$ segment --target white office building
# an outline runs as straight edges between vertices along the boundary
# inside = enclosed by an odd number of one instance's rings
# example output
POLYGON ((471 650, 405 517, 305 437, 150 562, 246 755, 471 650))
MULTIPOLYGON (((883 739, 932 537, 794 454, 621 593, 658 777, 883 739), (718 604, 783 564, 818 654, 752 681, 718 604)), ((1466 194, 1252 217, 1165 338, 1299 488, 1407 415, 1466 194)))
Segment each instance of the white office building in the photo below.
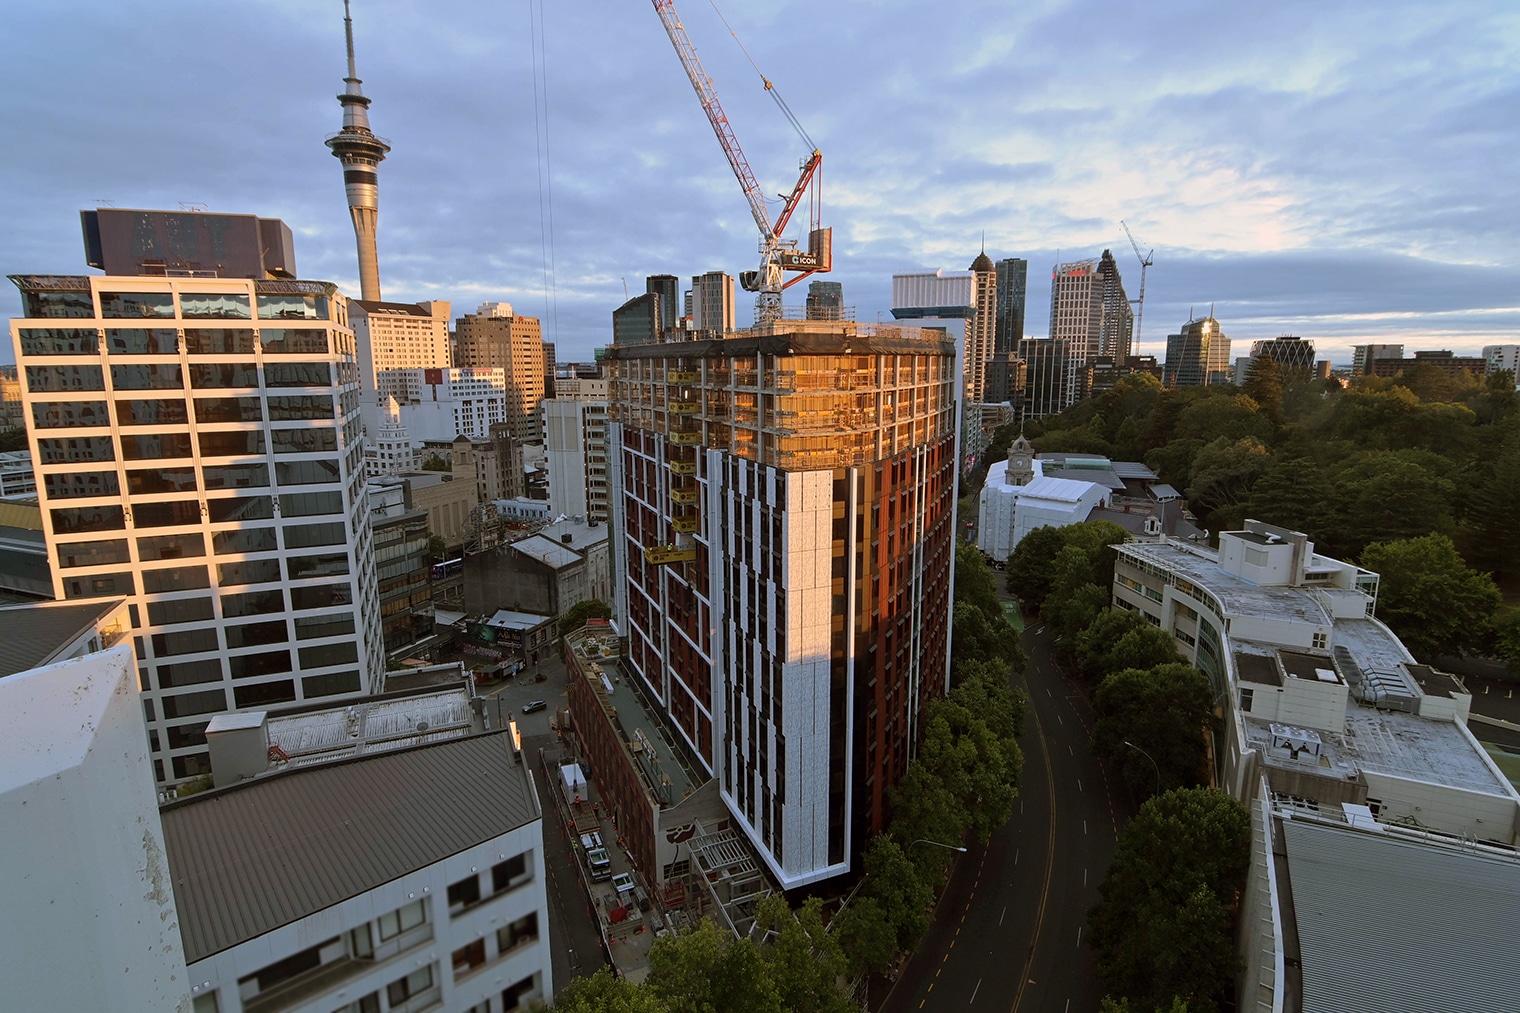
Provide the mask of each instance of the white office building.
POLYGON ((549 509, 552 514, 606 521, 610 514, 607 478, 607 437, 608 403, 605 399, 595 400, 561 398, 544 400, 541 405, 545 438, 545 462, 548 472, 549 509))
POLYGON ((490 426, 507 421, 508 377, 503 368, 395 369, 387 375, 391 395, 397 403, 400 421, 415 442, 451 442, 460 434, 478 442, 490 439, 490 426))
POLYGON ((36 492, 36 483, 30 453, 24 450, 0 453, 0 498, 12 496, 32 494, 36 492))
POLYGON ((384 667, 361 454, 360 383, 345 299, 329 283, 266 278, 145 276, 12 276, 21 293, 23 316, 10 322, 57 599, 127 598, 156 780, 166 786, 207 772, 204 725, 217 712, 364 693, 375 689, 384 667))
POLYGON ((136 690, 136 665, 126 641, 131 629, 124 601, 59 602, 0 610, 0 736, 5 754, 0 768, 0 878, 8 916, 0 920, 0 995, 7 1010, 86 1010, 127 1013, 149 1010, 191 1011, 183 953, 149 757, 136 690))
POLYGON ((1239 1008, 1253 1011, 1427 1008, 1459 1010, 1496 1008, 1519 988, 1510 929, 1520 910, 1520 795, 1466 726, 1471 697, 1456 679, 1419 663, 1375 614, 1379 575, 1317 553, 1306 535, 1248 519, 1243 530, 1220 533, 1218 551, 1172 539, 1118 546, 1113 593, 1115 607, 1135 611, 1174 636, 1176 649, 1210 679, 1222 727, 1213 748, 1215 782, 1251 807, 1254 853, 1241 912, 1239 1008))
POLYGON ((349 303, 350 320, 354 333, 365 406, 381 403, 394 393, 392 372, 432 368, 449 368, 452 364, 449 338, 450 302, 433 301, 414 304, 352 299, 349 303))
POLYGON ((260 1013, 288 1010, 357 1013, 511 1013, 553 996, 541 813, 524 758, 514 752, 510 730, 376 752, 344 762, 296 767, 176 801, 162 809, 163 836, 196 1011, 260 1013))
MULTIPOLYGON (((1509 371, 1519 384, 1520 382, 1520 344, 1499 344, 1486 346, 1482 350, 1482 355, 1485 361, 1487 373, 1491 375, 1499 371, 1509 371)), ((1402 354, 1402 347, 1400 347, 1400 357, 1402 354)))

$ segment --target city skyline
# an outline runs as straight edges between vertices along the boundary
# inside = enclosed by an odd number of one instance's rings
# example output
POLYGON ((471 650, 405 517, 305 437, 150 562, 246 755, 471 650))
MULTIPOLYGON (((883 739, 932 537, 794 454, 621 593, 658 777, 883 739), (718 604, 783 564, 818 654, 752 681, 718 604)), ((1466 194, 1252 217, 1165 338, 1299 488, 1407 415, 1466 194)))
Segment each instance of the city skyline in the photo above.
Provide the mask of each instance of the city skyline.
MULTIPOLYGON (((1113 250, 1130 289, 1139 270, 1117 221, 1121 217, 1155 253, 1141 353, 1156 354, 1193 305, 1209 304, 1237 341, 1302 333, 1333 360, 1350 362, 1350 345, 1380 341, 1467 351, 1513 339, 1520 326, 1520 261, 1504 242, 1519 216, 1515 179, 1492 172, 1515 144, 1501 129, 1516 101, 1516 19, 1478 5, 1430 11, 1410 5, 1366 13, 1268 11, 1201 25, 1176 8, 1096 11, 1112 29, 1095 38, 1073 32, 1058 5, 1034 13, 938 12, 932 23, 903 31, 908 12, 838 5, 809 16, 810 32, 849 40, 823 62, 784 30, 799 8, 734 7, 725 14, 825 153, 824 224, 835 227, 835 273, 860 320, 886 313, 892 273, 969 263, 986 228, 988 254, 1031 261, 1029 305, 1048 304, 1049 265, 1113 250), (923 52, 961 53, 949 75, 923 52), (1174 58, 1179 37, 1196 49, 1183 71, 1174 58)), ((355 44, 375 132, 397 146, 386 162, 386 211, 378 238, 389 299, 511 300, 536 317, 567 360, 610 340, 609 313, 650 274, 745 270, 753 258, 753 224, 652 10, 625 4, 584 25, 547 10, 545 49, 554 200, 555 300, 544 298, 529 18, 525 12, 458 7, 424 16, 400 5, 362 0, 354 9, 355 44)), ((73 215, 101 204, 155 209, 200 201, 215 211, 285 218, 300 235, 303 273, 359 294, 352 225, 323 138, 334 130, 345 59, 341 3, 218 10, 217 34, 241 40, 236 55, 200 45, 208 24, 179 4, 133 12, 85 8, 90 34, 39 3, 15 11, 12 37, 27 43, 1 70, 13 98, 0 120, 28 139, 29 155, 0 167, 7 230, 0 243, 4 271, 77 271, 73 215), (102 79, 131 77, 134 88, 101 88, 102 79), (70 62, 31 58, 68 47, 70 62)), ((802 150, 711 9, 688 4, 682 13, 767 192, 788 186, 802 150)), ((1025 329, 1039 337, 1047 323, 1037 311, 1025 329)))

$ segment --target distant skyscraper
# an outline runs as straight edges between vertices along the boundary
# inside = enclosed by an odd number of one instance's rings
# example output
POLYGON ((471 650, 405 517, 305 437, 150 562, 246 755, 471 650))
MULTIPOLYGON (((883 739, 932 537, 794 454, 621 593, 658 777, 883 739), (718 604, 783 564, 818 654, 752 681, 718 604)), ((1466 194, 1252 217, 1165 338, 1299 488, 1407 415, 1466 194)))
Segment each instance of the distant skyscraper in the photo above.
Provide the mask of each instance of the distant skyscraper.
MULTIPOLYGON (((1510 371, 1513 380, 1520 381, 1520 344, 1484 345, 1481 356, 1485 359, 1488 376, 1500 371, 1510 371)), ((1398 353, 1402 357, 1402 347, 1398 353)))
POLYGON ((1026 419, 1042 417, 1062 411, 1076 401, 1080 393, 1078 370, 1081 360, 1071 353, 1069 342, 1064 339, 1037 338, 1021 341, 1017 356, 1026 363, 1026 379, 1021 417, 1026 419))
POLYGON ((974 260, 971 266, 974 314, 968 322, 963 353, 964 396, 967 403, 981 403, 986 400, 988 369, 994 353, 994 337, 996 329, 997 295, 996 268, 984 250, 974 260))
POLYGON ((1314 343, 1301 337, 1284 335, 1276 338, 1254 341, 1251 356, 1255 358, 1264 356, 1272 358, 1280 368, 1287 370, 1302 370, 1306 372, 1312 371, 1316 356, 1314 343))
POLYGON ((371 132, 368 116, 369 99, 362 94, 361 83, 356 74, 352 28, 348 0, 345 0, 345 27, 348 67, 345 91, 337 97, 344 109, 342 130, 326 139, 325 143, 342 163, 347 200, 356 236, 362 299, 381 301, 376 241, 378 210, 378 189, 377 168, 390 149, 389 144, 371 132))
POLYGON ((894 318, 916 327, 939 330, 955 345, 959 369, 956 396, 970 402, 966 394, 966 350, 972 334, 972 320, 976 313, 976 278, 973 272, 947 272, 941 269, 931 273, 894 274, 892 278, 892 313, 894 318))
POLYGON ((1372 373, 1372 363, 1377 359, 1401 359, 1404 355, 1404 346, 1400 344, 1368 344, 1353 346, 1353 356, 1352 371, 1354 375, 1366 375, 1372 373))
POLYGON ((736 298, 734 277, 722 272, 716 271, 693 277, 691 293, 692 303, 691 312, 693 329, 726 332, 735 329, 735 312, 736 298))
POLYGON ((682 302, 679 278, 673 275, 650 275, 646 280, 646 292, 658 296, 660 315, 655 331, 679 327, 679 321, 682 314, 682 302))
POLYGON ((556 350, 555 344, 551 342, 542 342, 544 361, 544 397, 553 397, 555 392, 555 382, 557 373, 556 350))
POLYGON ((330 283, 253 276, 12 276, 20 291, 23 317, 11 322, 57 599, 125 598, 129 604, 155 778, 163 786, 209 771, 203 730, 214 713, 379 691, 384 668, 374 558, 361 475, 360 380, 343 298, 330 283))
POLYGON ((844 316, 844 307, 841 283, 829 281, 814 281, 809 284, 808 294, 806 298, 806 318, 812 320, 842 320, 844 316))
POLYGON ((1179 334, 1168 335, 1163 383, 1167 386, 1198 386, 1231 382, 1230 341, 1221 331, 1218 321, 1212 315, 1199 319, 1191 319, 1183 325, 1179 334))
POLYGON ((520 443, 539 443, 542 439, 539 405, 544 396, 544 354, 540 323, 535 317, 515 316, 510 303, 482 303, 477 312, 457 319, 455 329, 455 364, 460 367, 497 368, 505 370, 507 386, 507 407, 506 422, 511 428, 513 438, 520 443))
POLYGON ((449 338, 450 302, 434 301, 416 304, 349 300, 350 323, 354 330, 363 396, 363 413, 367 432, 371 435, 378 431, 379 418, 376 410, 396 389, 388 376, 392 371, 433 368, 448 368, 452 364, 449 338))
POLYGON ((996 262, 997 288, 997 308, 994 347, 996 353, 1015 352, 1024 338, 1028 261, 1020 258, 1008 258, 996 262))
POLYGON ((1066 263, 1057 266, 1052 274, 1050 328, 1049 338, 1068 341, 1072 356, 1082 362, 1091 362, 1101 356, 1110 356, 1119 363, 1129 356, 1133 332, 1133 316, 1117 266, 1109 251, 1105 250, 1100 259, 1066 263))
POLYGON ((660 340, 661 326, 664 310, 664 297, 658 292, 647 292, 629 300, 612 312, 613 345, 648 344, 660 340))

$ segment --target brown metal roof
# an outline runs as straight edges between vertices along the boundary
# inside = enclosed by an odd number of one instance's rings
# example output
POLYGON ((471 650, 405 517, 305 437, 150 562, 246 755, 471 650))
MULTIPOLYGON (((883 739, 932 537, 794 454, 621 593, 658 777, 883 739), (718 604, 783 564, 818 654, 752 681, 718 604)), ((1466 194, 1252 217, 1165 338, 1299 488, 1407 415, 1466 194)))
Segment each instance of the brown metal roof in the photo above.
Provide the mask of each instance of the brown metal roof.
POLYGON ((43 602, 0 609, 0 677, 11 675, 48 664, 57 659, 59 653, 86 633, 92 630, 120 604, 120 599, 98 599, 79 602, 43 602))
POLYGON ((540 818, 522 766, 513 761, 506 732, 494 732, 268 776, 173 803, 160 811, 187 964, 194 962, 346 900, 540 818))

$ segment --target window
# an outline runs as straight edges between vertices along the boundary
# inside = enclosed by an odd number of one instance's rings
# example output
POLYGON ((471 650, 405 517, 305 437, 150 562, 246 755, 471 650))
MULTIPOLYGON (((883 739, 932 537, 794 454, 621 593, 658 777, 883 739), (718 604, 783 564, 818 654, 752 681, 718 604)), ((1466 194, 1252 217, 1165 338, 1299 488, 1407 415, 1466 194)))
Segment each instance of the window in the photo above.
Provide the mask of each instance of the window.
POLYGON ((209 576, 206 566, 188 566, 174 568, 144 571, 142 575, 144 593, 162 593, 209 588, 209 576))
POLYGON ((290 588, 292 610, 304 610, 352 604, 352 586, 345 582, 302 587, 290 588))
POLYGON ((347 538, 345 526, 341 521, 306 525, 288 525, 284 527, 286 548, 298 548, 346 544, 347 538))
POLYGON ((332 379, 329 364, 325 362, 265 362, 265 384, 270 387, 287 387, 330 386, 332 379))
POLYGON ((266 966, 253 974, 239 979, 239 988, 245 999, 250 999, 304 973, 322 966, 322 951, 340 941, 340 937, 335 937, 266 966))
POLYGON ((215 990, 194 997, 192 1013, 220 1013, 215 990))
POLYGON ((191 525, 199 524, 201 517, 201 508, 196 500, 181 500, 150 503, 140 503, 133 508, 134 525, 139 528, 191 525))
POLYGON ((274 452, 277 454, 294 453, 336 452, 337 448, 337 430, 329 427, 311 428, 273 430, 271 436, 274 452))
POLYGON ((289 329, 263 328, 259 331, 264 354, 327 354, 329 350, 327 331, 322 329, 289 329))
POLYGON ((65 598, 70 599, 133 595, 135 587, 133 575, 129 572, 112 573, 68 578, 64 580, 65 598))
POLYGON ((58 544, 57 549, 58 561, 61 568, 82 567, 130 562, 130 551, 125 538, 58 544))
POLYGON ((265 590, 238 594, 223 594, 221 598, 223 615, 229 618, 275 614, 284 611, 284 600, 281 590, 265 590))
POLYGON ((486 958, 485 940, 482 938, 453 951, 452 958, 453 973, 456 981, 474 969, 484 965, 486 958))
POLYGON ((41 463, 51 464, 85 462, 108 462, 116 460, 115 446, 111 436, 98 436, 55 439, 40 438, 37 442, 41 463))
POLYGON ((208 722, 198 722, 183 725, 173 726, 166 729, 166 737, 170 749, 189 748, 206 745, 206 740, 204 732, 208 722))
POLYGON ((338 643, 302 648, 298 652, 302 669, 311 669, 346 663, 357 663, 357 645, 353 640, 338 643))
POLYGON ((25 366, 28 388, 32 393, 47 392, 104 391, 103 371, 97 364, 76 366, 25 366))
POLYGON ((195 398, 195 411, 197 423, 257 422, 262 420, 262 412, 259 398, 254 397, 212 398, 195 398))
POLYGON ((423 900, 417 900, 382 916, 378 920, 380 940, 385 941, 426 922, 426 914, 423 900))
POLYGON ((203 536, 197 533, 163 536, 143 537, 137 539, 139 556, 143 561, 198 557, 205 556, 203 536))
POLYGON ((498 953, 506 954, 520 946, 537 940, 539 936, 537 912, 530 913, 499 930, 497 934, 498 953))
POLYGON ((267 496, 256 496, 227 499, 207 500, 208 517, 213 523, 222 522, 273 519, 273 506, 271 498, 267 496))
POLYGON ((102 292, 100 294, 101 316, 109 318, 171 318, 175 315, 173 295, 167 292, 141 293, 102 292))
POLYGON ((339 464, 334 460, 297 461, 292 462, 280 461, 276 463, 276 475, 278 483, 282 486, 317 484, 337 484, 341 479, 339 464))
POLYGON ((279 681, 238 686, 234 690, 236 706, 240 708, 263 707, 275 704, 294 701, 296 697, 293 680, 281 680, 279 681))
POLYGON ((175 364, 132 364, 111 366, 112 383, 116 390, 176 389, 184 387, 180 365, 175 364))
POLYGON ((189 433, 170 433, 172 434, 125 435, 121 437, 122 456, 127 460, 157 460, 167 458, 187 458, 192 456, 191 440, 189 433))
POLYGON ((186 318, 221 318, 244 319, 251 318, 250 299, 246 293, 200 293, 181 291, 180 296, 181 315, 186 318))
POLYGON ((281 620, 226 627, 228 649, 286 643, 287 635, 285 622, 281 620))
POLYGON ((38 429, 106 426, 111 424, 105 401, 64 401, 60 402, 34 402, 31 409, 34 428, 38 429))
POLYGON ((197 597, 147 603, 148 620, 151 625, 160 626, 180 623, 210 621, 214 619, 211 600, 203 595, 197 597))
POLYGON ((352 613, 319 616, 304 618, 296 618, 295 623, 296 637, 300 640, 308 640, 340 635, 346 635, 354 633, 354 619, 352 613))
POLYGON ((278 559, 266 559, 264 560, 247 560, 217 564, 218 580, 221 586, 230 586, 280 581, 281 577, 278 559))
POLYGON ((274 527, 251 527, 220 532, 213 534, 213 543, 215 554, 222 555, 277 550, 277 541, 274 527))
POLYGON ((1325 649, 1328 644, 1328 633, 1322 632, 1315 632, 1312 637, 1312 647, 1316 649, 1325 649))
MULTIPOLYGON (((83 283, 83 289, 67 291, 57 289, 49 291, 23 290, 21 294, 23 307, 22 316, 28 318, 90 318, 95 316, 94 306, 87 279, 80 278, 77 283, 83 283)), ((73 284, 71 279, 53 279, 54 284, 73 284)))
POLYGON ((499 894, 528 881, 530 875, 527 865, 527 856, 525 852, 497 864, 491 868, 493 894, 499 894))
POLYGON ((333 673, 303 678, 302 685, 304 696, 308 699, 345 693, 357 692, 361 686, 357 669, 345 672, 333 673))
POLYGON ((348 556, 346 552, 319 555, 292 557, 287 559, 288 574, 291 580, 313 577, 343 575, 349 573, 348 556))
POLYGON ((260 430, 247 431, 215 432, 203 432, 199 434, 200 451, 203 457, 234 456, 264 453, 264 434, 260 430))
POLYGON ((1241 687, 1239 692, 1240 700, 1240 708, 1244 713, 1249 713, 1253 710, 1254 692, 1254 688, 1241 687))
POLYGON ((120 400, 116 402, 117 417, 120 425, 176 425, 188 423, 188 417, 185 402, 179 399, 171 400, 120 400))
POLYGON ((342 495, 338 492, 311 492, 286 494, 279 497, 282 517, 297 517, 327 514, 338 514, 343 512, 342 495))
POLYGON ((189 367, 190 381, 193 388, 209 389, 220 388, 255 387, 259 385, 257 370, 254 362, 232 364, 220 363, 192 363, 189 367))
POLYGON ((451 916, 457 914, 479 902, 481 898, 479 875, 473 875, 449 886, 447 892, 448 904, 451 916))
POLYGON ((227 710, 225 694, 221 689, 206 691, 160 697, 160 701, 163 713, 166 718, 185 717, 227 710))
POLYGON ((133 494, 144 494, 186 492, 196 492, 197 488, 195 472, 192 467, 182 467, 132 471, 127 473, 128 490, 133 494))
POLYGON ((23 356, 71 354, 98 354, 98 333, 95 329, 51 328, 27 329, 17 329, 23 356))
POLYGON ((271 421, 329 419, 334 418, 333 400, 330 396, 312 395, 296 395, 292 396, 269 396, 268 401, 269 416, 271 421))
POLYGON ((258 316, 262 319, 301 319, 324 320, 329 319, 327 296, 301 293, 275 294, 260 292, 257 295, 258 316))
POLYGON ((125 529, 125 516, 122 508, 118 505, 101 505, 92 507, 58 508, 50 510, 53 531, 55 535, 79 532, 87 532, 125 529))
POLYGON ((172 758, 171 767, 176 778, 187 778, 207 774, 211 771, 208 753, 197 753, 172 758))
POLYGON ((49 499, 119 495, 119 481, 115 472, 77 472, 68 474, 50 474, 45 476, 45 485, 49 499))
POLYGON ((507 1013, 522 1006, 524 1000, 532 995, 536 990, 535 975, 530 975, 502 992, 503 1010, 507 1013))
POLYGON ((152 354, 174 355, 178 353, 178 335, 175 329, 107 329, 105 333, 107 350, 113 355, 152 354))
POLYGON ((155 656, 162 657, 219 650, 220 645, 215 629, 210 627, 203 627, 152 635, 151 639, 155 656))
POLYGON ((429 965, 387 985, 387 998, 390 1005, 394 1007, 431 988, 433 984, 432 966, 429 965))
POLYGON ((252 354, 254 343, 253 331, 249 329, 193 329, 187 328, 184 332, 186 351, 190 354, 252 354))
POLYGON ((247 464, 220 466, 207 466, 202 469, 207 490, 221 489, 265 487, 269 485, 268 468, 266 464, 247 464))

